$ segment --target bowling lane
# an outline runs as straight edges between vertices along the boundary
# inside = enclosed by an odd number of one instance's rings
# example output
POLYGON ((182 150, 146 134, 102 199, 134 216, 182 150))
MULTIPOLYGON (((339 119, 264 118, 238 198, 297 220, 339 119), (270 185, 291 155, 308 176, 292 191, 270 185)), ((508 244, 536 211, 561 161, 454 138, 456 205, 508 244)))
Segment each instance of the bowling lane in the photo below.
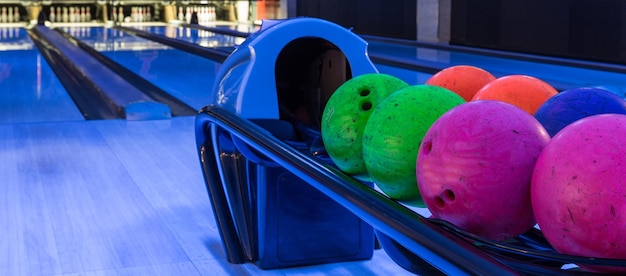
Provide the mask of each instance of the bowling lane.
MULTIPOLYGON (((231 51, 246 39, 241 37, 217 34, 210 31, 198 29, 168 25, 169 26, 141 26, 136 28, 149 32, 188 42, 197 44, 204 47, 215 48, 231 51)), ((390 74, 398 77, 404 80, 408 83, 424 83, 432 74, 381 64, 375 64, 380 72, 390 74)), ((225 25, 223 26, 217 26, 214 28, 221 28, 231 30, 235 30, 243 32, 249 32, 258 30, 258 27, 245 25, 225 25)))
POLYGON ((374 64, 380 73, 388 74, 399 78, 412 85, 417 84, 422 84, 426 82, 432 75, 432 74, 396 67, 378 63, 379 64, 374 64))
MULTIPOLYGON (((249 33, 257 31, 261 28, 257 25, 243 24, 224 24, 208 25, 204 25, 208 27, 213 27, 218 29, 222 29, 241 32, 245 32, 249 33)), ((266 21, 268 20, 263 20, 266 21)))
POLYGON ((200 109, 208 104, 208 96, 220 63, 204 58, 158 43, 139 37, 133 36, 116 29, 101 27, 61 27, 62 30, 86 43, 101 53, 147 80, 195 109, 200 109))
POLYGON ((0 123, 26 123, 60 121, 84 120, 83 116, 45 59, 39 52, 23 27, 0 27, 0 123))
MULTIPOLYGON (((520 54, 521 59, 508 58, 482 54, 476 54, 468 52, 388 43, 368 39, 368 50, 372 56, 389 57, 417 62, 443 68, 455 65, 467 64, 477 66, 487 70, 497 76, 516 74, 523 74, 537 77, 551 84, 561 90, 584 86, 599 87, 609 90, 623 97, 626 92, 626 83, 624 74, 619 72, 591 68, 591 66, 601 66, 605 64, 580 61, 582 67, 542 62, 532 59, 537 56, 520 54)), ((566 61, 576 63, 576 60, 552 59, 558 61, 566 61)), ((626 72, 626 65, 621 68, 626 72)), ((621 66, 609 65, 614 68, 621 66)), ((492 50, 494 54, 499 53, 492 50)), ((480 49, 488 52, 488 50, 480 49)))
MULTIPOLYGON (((368 48, 369 54, 373 57, 380 57, 420 64, 427 67, 442 69, 454 65, 469 64, 483 68, 498 76, 517 74, 523 74, 537 77, 549 83, 560 90, 586 86, 603 88, 626 98, 626 83, 623 72, 626 72, 626 66, 621 66, 576 60, 563 59, 481 49, 455 46, 446 48, 435 44, 421 43, 417 46, 401 41, 403 43, 391 43, 372 36, 363 36, 369 43, 368 48), (598 69, 607 65, 618 70, 608 70, 598 69)), ((151 27, 150 32, 163 34, 168 32, 170 37, 183 40, 204 46, 217 44, 209 44, 201 41, 202 37, 211 37, 216 35, 210 32, 188 28, 167 26, 151 27)), ((426 81, 433 72, 422 72, 383 62, 375 62, 380 72, 396 75, 409 83, 418 84, 426 81)), ((259 30, 254 26, 211 26, 217 28, 236 30, 244 33, 259 30)), ((231 37, 227 37, 227 41, 235 40, 234 46, 240 44, 244 39, 231 37)))
MULTIPOLYGON (((425 43, 421 46, 381 41, 377 37, 363 36, 369 43, 368 48, 369 54, 373 57, 380 57, 420 64, 427 67, 442 69, 454 65, 469 64, 483 68, 498 76, 517 74, 523 74, 537 77, 549 83, 560 90, 586 86, 603 88, 626 98, 626 81, 624 81, 624 74, 615 70, 607 70, 597 69, 607 64, 547 57, 550 62, 542 62, 543 57, 514 53, 503 52, 504 56, 498 51, 465 47, 457 47, 465 50, 440 47, 431 47, 438 45, 425 43), (570 64, 580 64, 580 66, 574 66, 570 64)), ((151 28, 150 32, 161 33, 169 33, 172 38, 184 40, 204 46, 217 44, 209 44, 200 41, 202 37, 213 37, 215 33, 189 28, 160 26, 151 28)), ((388 63, 375 61, 376 65, 380 72, 395 75, 412 84, 419 84, 424 82, 431 76, 433 72, 422 72, 417 69, 409 69, 388 63)), ((214 26, 220 28, 248 32, 252 32, 258 29, 247 26, 214 26)), ((235 39, 235 46, 241 43, 243 38, 227 37, 228 41, 235 39)), ((626 66, 621 66, 622 72, 626 72, 626 66)), ((613 65, 608 65, 612 67, 621 67, 613 65)))
POLYGON ((230 52, 238 45, 242 43, 246 38, 217 34, 209 31, 191 28, 182 27, 170 25, 165 26, 151 26, 148 28, 142 30, 157 34, 164 35, 168 37, 194 43, 204 47, 224 49, 230 52))

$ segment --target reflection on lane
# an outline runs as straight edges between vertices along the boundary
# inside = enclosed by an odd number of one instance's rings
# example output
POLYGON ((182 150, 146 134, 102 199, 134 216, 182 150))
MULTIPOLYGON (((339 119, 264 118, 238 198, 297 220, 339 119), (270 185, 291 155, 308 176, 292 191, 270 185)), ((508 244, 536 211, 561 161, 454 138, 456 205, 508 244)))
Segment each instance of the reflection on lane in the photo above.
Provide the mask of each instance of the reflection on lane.
POLYGON ((152 32, 164 34, 169 37, 186 41, 200 45, 200 46, 213 48, 222 47, 235 47, 243 42, 245 38, 224 35, 211 32, 208 31, 182 27, 166 26, 166 27, 155 30, 152 32))
POLYGON ((23 28, 17 27, 0 27, 0 51, 17 50, 23 50, 34 49, 34 44, 30 40, 23 28))
POLYGON ((167 36, 167 37, 177 39, 196 44, 204 47, 213 48, 233 48, 240 44, 245 40, 244 38, 218 34, 204 30, 168 25, 166 26, 149 26, 135 27, 138 29, 152 33, 167 36))
POLYGON ((378 69, 380 73, 388 74, 399 78, 411 85, 424 84, 433 74, 419 72, 411 70, 386 65, 382 64, 375 64, 376 68, 378 69))
POLYGON ((100 26, 95 27, 83 26, 67 26, 58 28, 78 39, 99 51, 110 51, 125 50, 130 51, 135 50, 158 49, 169 49, 170 47, 159 43, 148 40, 143 40, 119 30, 100 26))
POLYGON ((18 27, 14 28, 0 28, 0 124, 9 123, 25 123, 40 122, 84 120, 83 116, 67 93, 65 89, 46 60, 39 52, 26 32, 24 28, 18 27))
POLYGON ((155 42, 139 37, 131 35, 117 29, 101 27, 67 27, 62 30, 91 46, 107 57, 116 62, 197 110, 208 104, 208 97, 219 63, 155 42))

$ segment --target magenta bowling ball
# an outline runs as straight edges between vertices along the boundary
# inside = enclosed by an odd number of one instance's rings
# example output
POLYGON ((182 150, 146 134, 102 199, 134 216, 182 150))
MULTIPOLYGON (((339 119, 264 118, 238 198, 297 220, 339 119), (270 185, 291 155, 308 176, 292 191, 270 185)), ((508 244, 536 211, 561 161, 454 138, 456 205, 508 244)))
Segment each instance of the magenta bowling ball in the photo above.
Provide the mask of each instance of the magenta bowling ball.
MULTIPOLYGON (((554 136, 537 160, 531 187, 531 195, 534 212, 538 223, 548 242, 560 253, 589 257, 626 259, 626 115, 618 114, 601 114, 587 117, 567 126, 554 136)), ((584 267, 589 270, 626 273, 626 268, 614 270, 608 268, 584 267)))
POLYGON ((418 187, 427 206, 435 218, 446 220, 466 230, 483 237, 500 241, 515 237, 527 231, 535 225, 535 220, 530 202, 530 187, 533 170, 536 160, 550 138, 543 127, 532 115, 517 107, 501 101, 472 101, 453 108, 438 119, 427 132, 420 146, 416 167, 418 187))

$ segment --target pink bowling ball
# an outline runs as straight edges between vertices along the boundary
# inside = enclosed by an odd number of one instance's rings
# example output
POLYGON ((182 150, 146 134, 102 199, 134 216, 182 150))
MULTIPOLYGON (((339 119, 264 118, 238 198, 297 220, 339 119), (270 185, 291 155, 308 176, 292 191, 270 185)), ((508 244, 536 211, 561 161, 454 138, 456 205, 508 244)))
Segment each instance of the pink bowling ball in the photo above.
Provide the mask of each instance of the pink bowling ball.
MULTIPOLYGON (((567 126, 554 136, 537 160, 531 187, 531 195, 533 207, 537 221, 544 235, 551 245, 560 253, 588 257, 626 259, 626 142, 626 115, 618 114, 605 114, 586 117, 567 126)), ((626 273, 626 268, 580 266, 586 269, 596 271, 626 273)))
POLYGON ((516 106, 500 101, 475 101, 463 104, 452 109, 439 118, 431 127, 426 134, 419 149, 416 168, 418 186, 424 200, 433 217, 448 221, 470 232, 486 238, 501 241, 517 236, 527 231, 535 225, 535 220, 530 202, 530 186, 533 169, 537 158, 550 139, 549 134, 533 116, 516 106))

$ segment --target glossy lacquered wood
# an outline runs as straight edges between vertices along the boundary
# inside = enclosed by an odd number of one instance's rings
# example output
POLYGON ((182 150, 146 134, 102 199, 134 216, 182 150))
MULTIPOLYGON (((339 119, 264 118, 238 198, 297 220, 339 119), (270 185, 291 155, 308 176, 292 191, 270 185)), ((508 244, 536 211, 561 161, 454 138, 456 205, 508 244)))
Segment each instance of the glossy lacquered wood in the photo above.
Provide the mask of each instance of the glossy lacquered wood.
POLYGON ((215 224, 195 148, 193 117, 179 117, 169 120, 137 121, 118 120, 11 124, 0 125, 0 275, 344 275, 400 275, 408 273, 393 263, 382 250, 376 250, 373 260, 264 271, 251 264, 237 265, 228 263, 215 224))

